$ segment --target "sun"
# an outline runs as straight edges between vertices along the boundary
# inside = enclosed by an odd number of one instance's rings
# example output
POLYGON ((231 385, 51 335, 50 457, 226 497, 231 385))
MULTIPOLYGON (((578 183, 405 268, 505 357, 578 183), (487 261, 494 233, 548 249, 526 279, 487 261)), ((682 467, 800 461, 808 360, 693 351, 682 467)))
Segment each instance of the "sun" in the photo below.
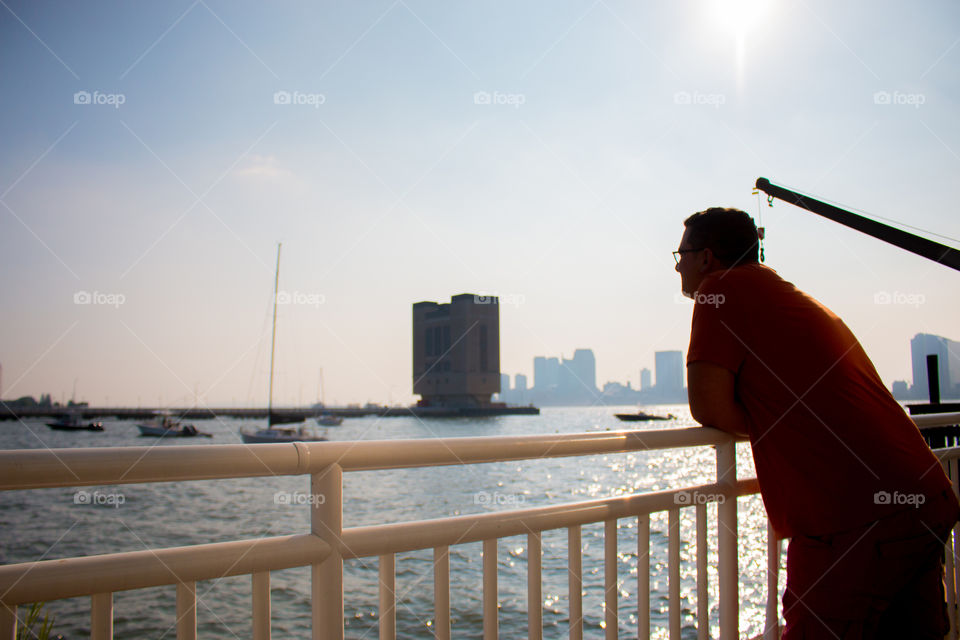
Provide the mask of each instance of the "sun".
POLYGON ((736 74, 738 91, 742 91, 745 83, 746 54, 748 37, 751 32, 756 30, 768 21, 774 2, 773 0, 711 0, 710 20, 713 25, 728 37, 733 36, 736 54, 736 74))
POLYGON ((711 17, 716 25, 726 33, 730 33, 739 38, 745 37, 747 33, 763 23, 773 4, 772 0, 711 0, 711 17))

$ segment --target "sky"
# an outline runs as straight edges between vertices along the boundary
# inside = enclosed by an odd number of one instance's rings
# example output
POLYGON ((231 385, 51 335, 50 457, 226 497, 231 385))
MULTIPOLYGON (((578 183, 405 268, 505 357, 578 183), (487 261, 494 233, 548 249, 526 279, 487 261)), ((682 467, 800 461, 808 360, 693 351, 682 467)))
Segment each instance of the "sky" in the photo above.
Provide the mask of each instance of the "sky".
POLYGON ((687 349, 692 306, 681 295, 672 257, 688 215, 711 206, 742 207, 766 227, 766 263, 839 314, 860 339, 885 382, 911 379, 909 339, 921 331, 960 340, 958 273, 783 203, 769 207, 750 191, 758 177, 896 223, 952 246, 960 246, 956 196, 960 166, 960 5, 954 2, 684 0, 673 2, 300 2, 3 2, 0 7, 0 334, 3 399, 32 395, 124 406, 249 405, 266 403, 276 246, 282 242, 275 404, 408 403, 412 396, 411 304, 466 293, 500 295, 501 371, 531 377, 533 356, 566 356, 590 347, 597 359, 597 382, 638 383, 642 367, 653 369, 654 351, 687 349))

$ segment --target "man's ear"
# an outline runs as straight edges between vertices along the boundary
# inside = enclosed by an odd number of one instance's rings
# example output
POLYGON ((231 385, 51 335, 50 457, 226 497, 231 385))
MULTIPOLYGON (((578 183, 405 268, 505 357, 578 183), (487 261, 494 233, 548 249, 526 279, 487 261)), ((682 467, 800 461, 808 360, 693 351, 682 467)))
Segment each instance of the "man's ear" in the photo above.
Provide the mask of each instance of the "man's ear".
POLYGON ((703 251, 704 258, 699 270, 702 274, 710 271, 715 265, 715 261, 716 259, 711 248, 704 248, 703 251))

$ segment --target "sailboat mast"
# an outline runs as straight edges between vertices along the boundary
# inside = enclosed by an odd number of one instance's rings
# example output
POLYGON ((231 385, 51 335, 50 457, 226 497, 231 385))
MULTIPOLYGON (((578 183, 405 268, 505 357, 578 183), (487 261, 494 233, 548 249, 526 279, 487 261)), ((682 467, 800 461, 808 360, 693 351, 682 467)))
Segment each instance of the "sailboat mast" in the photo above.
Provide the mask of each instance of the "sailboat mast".
POLYGON ((276 268, 274 297, 273 298, 273 319, 272 328, 271 351, 269 382, 268 405, 268 429, 272 426, 273 422, 272 411, 272 397, 275 351, 276 326, 277 310, 277 303, 279 279, 280 256, 282 243, 278 243, 277 261, 276 268))

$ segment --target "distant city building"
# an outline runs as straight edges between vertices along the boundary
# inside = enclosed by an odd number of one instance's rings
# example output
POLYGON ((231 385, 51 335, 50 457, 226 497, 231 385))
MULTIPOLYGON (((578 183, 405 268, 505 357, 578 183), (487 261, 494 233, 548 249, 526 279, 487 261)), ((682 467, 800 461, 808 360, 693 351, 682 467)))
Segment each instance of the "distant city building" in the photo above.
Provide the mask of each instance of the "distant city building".
POLYGON ((559 382, 560 361, 556 358, 534 357, 534 388, 541 390, 545 390, 557 387, 559 382))
POLYGON ((640 374, 640 390, 642 391, 650 389, 652 387, 651 372, 648 368, 642 368, 640 374))
POLYGON ((682 393, 684 388, 685 370, 682 351, 661 351, 655 353, 656 387, 657 395, 682 393))
POLYGON ((576 349, 572 360, 562 359, 558 384, 560 394, 565 398, 587 400, 598 395, 596 387, 596 363, 594 353, 589 349, 576 349))
POLYGON ((928 381, 926 359, 926 355, 937 355, 941 395, 952 397, 960 397, 960 343, 943 337, 929 334, 917 334, 911 341, 911 354, 913 381, 912 394, 914 398, 928 398, 928 381))
POLYGON ((499 392, 502 394, 506 392, 511 390, 510 375, 505 373, 500 373, 500 388, 499 392))
POLYGON ((520 391, 526 391, 527 387, 527 376, 522 374, 516 374, 514 386, 515 390, 520 391))
POLYGON ((496 297, 488 296, 479 297, 472 294, 462 294, 451 297, 451 303, 420 302, 413 304, 413 393, 421 396, 419 406, 459 407, 489 406, 491 395, 500 391, 499 323, 499 302, 496 297))

